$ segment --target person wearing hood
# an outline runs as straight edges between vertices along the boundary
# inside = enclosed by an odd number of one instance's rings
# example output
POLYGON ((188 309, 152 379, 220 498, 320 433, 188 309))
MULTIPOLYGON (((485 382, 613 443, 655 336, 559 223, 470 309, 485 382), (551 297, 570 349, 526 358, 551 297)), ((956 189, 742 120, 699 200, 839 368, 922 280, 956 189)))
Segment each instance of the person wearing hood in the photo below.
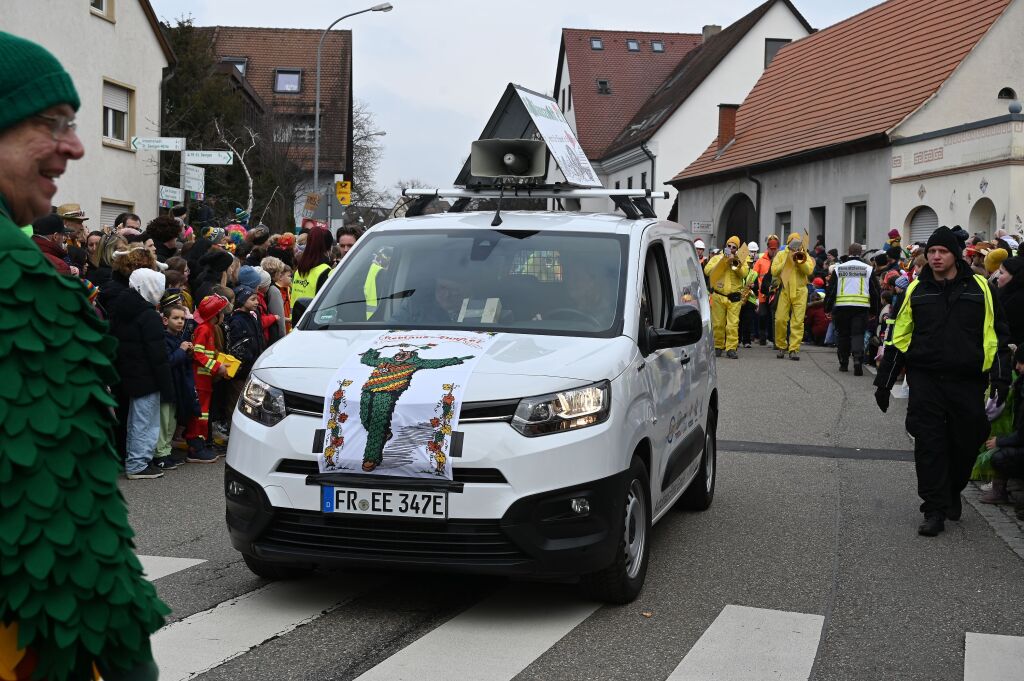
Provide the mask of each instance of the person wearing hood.
POLYGON ((853 243, 849 245, 846 259, 834 268, 825 296, 825 312, 831 315, 835 326, 839 371, 847 373, 851 354, 853 358, 855 376, 863 376, 864 334, 869 318, 878 314, 880 307, 880 291, 877 279, 872 274, 872 266, 860 259, 864 248, 859 244, 853 243))
POLYGON ((737 349, 739 340, 739 317, 744 302, 746 290, 744 284, 750 266, 745 260, 733 266, 733 260, 738 260, 736 254, 741 244, 739 237, 733 236, 728 239, 724 251, 710 259, 704 268, 704 274, 708 277, 710 289, 712 293, 712 322, 716 357, 721 357, 724 351, 729 358, 738 359, 737 349))
POLYGON ((997 283, 996 296, 1003 308, 1009 325, 1010 343, 1019 347, 1024 347, 1024 256, 1014 256, 1003 261, 997 272, 996 285, 997 283))
POLYGON ((117 366, 121 379, 121 387, 129 402, 127 427, 125 473, 129 480, 160 478, 164 473, 152 462, 160 432, 160 401, 174 401, 174 391, 170 368, 165 350, 163 321, 157 309, 164 287, 164 275, 151 269, 141 268, 130 273, 128 290, 118 296, 111 311, 111 333, 118 341, 117 366))
POLYGON ((923 521, 917 531, 924 536, 936 536, 944 530, 946 520, 959 520, 962 512, 961 493, 968 481, 979 450, 989 434, 990 426, 985 410, 985 390, 990 387, 989 397, 997 406, 1005 403, 1010 389, 1011 367, 1008 345, 1010 334, 1003 306, 997 303, 985 278, 973 273, 963 257, 959 240, 948 227, 940 227, 929 238, 926 248, 928 264, 910 285, 886 345, 883 360, 874 383, 876 403, 884 413, 888 409, 891 389, 904 368, 911 386, 905 428, 914 438, 914 456, 923 521))
POLYGON ((778 294, 778 301, 775 317, 775 342, 778 358, 783 359, 788 351, 790 360, 799 361, 799 351, 803 340, 808 294, 807 289, 808 279, 812 275, 815 264, 814 260, 803 250, 804 246, 801 236, 794 232, 788 236, 786 250, 776 254, 772 262, 771 273, 773 280, 781 284, 778 294), (801 262, 800 253, 804 256, 801 262))

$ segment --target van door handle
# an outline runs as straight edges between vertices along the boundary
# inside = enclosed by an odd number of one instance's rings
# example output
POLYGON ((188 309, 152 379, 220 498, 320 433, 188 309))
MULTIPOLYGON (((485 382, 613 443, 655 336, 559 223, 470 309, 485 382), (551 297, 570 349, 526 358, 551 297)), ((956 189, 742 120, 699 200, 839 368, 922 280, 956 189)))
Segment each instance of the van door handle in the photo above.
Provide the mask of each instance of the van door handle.
POLYGON ((686 365, 690 363, 691 359, 691 357, 685 355, 684 354, 680 360, 681 365, 686 365))

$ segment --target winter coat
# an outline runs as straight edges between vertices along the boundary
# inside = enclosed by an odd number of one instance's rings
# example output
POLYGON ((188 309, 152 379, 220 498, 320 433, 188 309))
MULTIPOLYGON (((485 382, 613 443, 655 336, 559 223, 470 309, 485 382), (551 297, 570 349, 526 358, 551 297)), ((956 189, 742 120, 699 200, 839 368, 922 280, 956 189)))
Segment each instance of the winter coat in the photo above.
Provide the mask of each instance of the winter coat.
POLYGON ((269 345, 284 337, 287 332, 286 325, 286 314, 283 297, 280 289, 275 285, 271 285, 266 292, 266 301, 269 314, 279 316, 274 325, 269 328, 269 345))
POLYGON ((66 251, 58 246, 53 242, 44 238, 33 236, 32 240, 45 256, 54 266, 59 274, 66 275, 72 275, 66 251))
POLYGON ((1019 346, 1024 345, 1024 282, 1018 282, 1016 277, 1004 287, 996 290, 997 298, 1005 313, 1010 332, 1010 343, 1019 346))
POLYGON ((228 334, 227 343, 227 352, 242 362, 238 374, 244 374, 250 371, 256 360, 266 347, 260 322, 254 314, 241 309, 236 309, 227 319, 228 334))
POLYGON ((174 388, 164 340, 165 331, 159 312, 136 291, 129 289, 116 298, 110 311, 111 334, 119 341, 116 363, 123 391, 128 397, 135 398, 159 392, 162 402, 174 402, 174 388))
POLYGON ((184 423, 193 416, 198 417, 201 412, 195 386, 190 353, 183 351, 180 346, 183 341, 188 340, 181 336, 165 331, 164 337, 165 347, 171 372, 174 391, 174 401, 176 417, 179 423, 184 423))
POLYGON ((101 286, 97 299, 98 304, 105 314, 108 319, 112 317, 111 312, 115 306, 117 299, 125 292, 129 290, 128 278, 116 271, 112 271, 109 279, 101 286))

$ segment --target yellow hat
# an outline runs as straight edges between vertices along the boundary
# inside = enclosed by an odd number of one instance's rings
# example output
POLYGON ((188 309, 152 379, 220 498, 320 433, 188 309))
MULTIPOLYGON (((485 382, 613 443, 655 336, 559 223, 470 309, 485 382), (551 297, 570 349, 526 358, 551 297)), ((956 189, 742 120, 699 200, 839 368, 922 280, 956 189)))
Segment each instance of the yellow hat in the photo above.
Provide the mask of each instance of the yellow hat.
POLYGON ((727 241, 727 245, 731 245, 735 248, 739 248, 741 242, 740 241, 739 237, 735 236, 731 236, 727 241))
POLYGON ((994 248, 985 256, 984 263, 987 272, 991 274, 995 272, 1009 256, 1009 254, 1004 248, 994 248))
POLYGON ((791 233, 787 239, 787 245, 797 240, 802 240, 802 236, 798 233, 794 232, 795 233, 791 233))

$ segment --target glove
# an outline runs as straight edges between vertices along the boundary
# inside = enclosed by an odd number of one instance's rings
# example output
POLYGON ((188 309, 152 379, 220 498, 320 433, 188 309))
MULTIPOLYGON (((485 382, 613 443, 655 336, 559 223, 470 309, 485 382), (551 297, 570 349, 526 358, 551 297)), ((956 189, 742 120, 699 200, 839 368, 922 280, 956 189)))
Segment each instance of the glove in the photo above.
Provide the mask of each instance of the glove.
POLYGON ((890 403, 890 391, 883 387, 878 387, 875 392, 875 399, 878 406, 883 413, 886 413, 890 403))
POLYGON ((1001 406, 1006 402, 1009 392, 1009 385, 1002 381, 993 381, 991 385, 990 393, 989 395, 990 399, 995 398, 997 406, 1001 406))

